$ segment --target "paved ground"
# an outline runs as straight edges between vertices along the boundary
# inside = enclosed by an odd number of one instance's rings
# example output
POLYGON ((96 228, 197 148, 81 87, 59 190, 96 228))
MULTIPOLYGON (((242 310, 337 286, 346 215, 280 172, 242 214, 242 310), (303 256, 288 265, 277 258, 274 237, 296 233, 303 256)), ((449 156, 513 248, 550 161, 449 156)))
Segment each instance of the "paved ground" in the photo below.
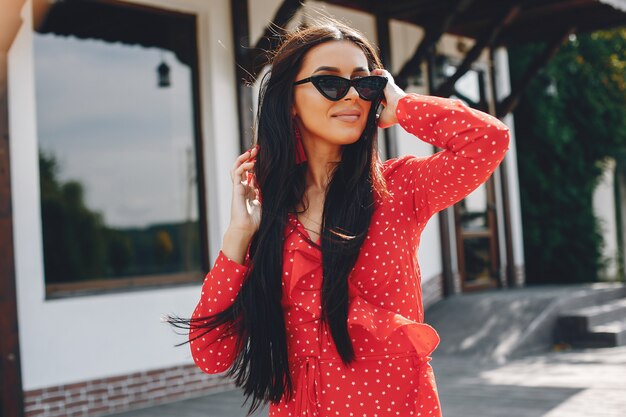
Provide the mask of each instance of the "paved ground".
POLYGON ((617 348, 591 349, 563 352, 553 352, 525 357, 497 366, 475 366, 460 359, 445 359, 440 357, 438 363, 432 362, 438 381, 443 414, 447 417, 600 417, 626 417, 626 346, 617 348))
MULTIPOLYGON (((432 365, 435 371, 444 417, 626 417, 626 347, 611 348, 576 350, 565 352, 551 352, 513 360, 503 365, 480 364, 467 358, 444 356, 433 356, 432 365)), ((162 406, 115 415, 121 417, 243 417, 247 408, 241 409, 243 398, 239 391, 230 391, 197 399, 182 401, 162 406)), ((267 407, 260 413, 254 416, 267 416, 267 407)))

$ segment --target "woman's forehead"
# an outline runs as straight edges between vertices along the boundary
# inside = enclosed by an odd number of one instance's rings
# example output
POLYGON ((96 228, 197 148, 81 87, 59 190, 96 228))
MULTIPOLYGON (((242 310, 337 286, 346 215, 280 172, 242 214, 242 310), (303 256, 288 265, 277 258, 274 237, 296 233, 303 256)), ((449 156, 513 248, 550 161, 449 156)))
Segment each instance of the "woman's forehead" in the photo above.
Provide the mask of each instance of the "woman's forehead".
POLYGON ((359 46, 349 41, 330 41, 316 46, 310 49, 304 57, 301 69, 301 73, 313 74, 315 72, 336 72, 341 73, 368 72, 368 62, 365 54, 359 46))

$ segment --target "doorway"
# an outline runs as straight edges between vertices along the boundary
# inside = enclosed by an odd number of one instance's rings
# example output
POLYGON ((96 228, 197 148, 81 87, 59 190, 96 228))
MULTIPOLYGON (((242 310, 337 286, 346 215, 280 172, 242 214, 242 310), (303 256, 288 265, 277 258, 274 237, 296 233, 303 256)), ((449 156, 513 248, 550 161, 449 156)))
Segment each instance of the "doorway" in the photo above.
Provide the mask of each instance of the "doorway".
MULTIPOLYGON (((456 236, 458 264, 462 292, 468 292, 499 287, 500 261, 498 247, 497 218, 497 208, 495 194, 494 176, 491 176, 487 181, 453 207, 456 236)), ((487 69, 475 65, 455 83, 455 92, 450 98, 459 99, 471 107, 484 112, 489 112, 486 87, 487 69)), ((442 61, 443 76, 448 77, 456 72, 457 64, 453 60, 447 59, 442 61)))

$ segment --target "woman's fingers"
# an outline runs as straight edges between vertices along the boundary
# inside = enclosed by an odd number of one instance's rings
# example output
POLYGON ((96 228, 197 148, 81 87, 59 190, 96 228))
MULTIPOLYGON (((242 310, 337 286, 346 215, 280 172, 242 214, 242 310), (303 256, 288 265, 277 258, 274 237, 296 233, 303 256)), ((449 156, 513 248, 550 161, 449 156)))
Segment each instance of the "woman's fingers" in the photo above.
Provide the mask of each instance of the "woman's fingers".
POLYGON ((231 225, 239 230, 249 230, 254 233, 258 228, 260 223, 260 203, 254 202, 258 192, 255 181, 250 179, 254 179, 254 168, 258 151, 258 146, 238 156, 232 166, 231 171, 231 178, 233 182, 233 188, 231 206, 231 225))
POLYGON ((231 170, 231 179, 234 181, 240 178, 242 173, 241 169, 250 169, 250 165, 244 165, 255 161, 247 161, 250 159, 255 157, 258 151, 256 147, 251 150, 246 151, 237 158, 234 163, 231 170))
POLYGON ((247 171, 249 171, 253 168, 256 161, 249 161, 251 162, 246 162, 240 165, 235 171, 235 177, 233 178, 237 178, 240 183, 242 182, 246 182, 247 184, 247 171))
POLYGON ((387 70, 380 68, 382 69, 374 69, 372 72, 373 75, 385 76, 388 80, 384 90, 383 109, 377 121, 378 127, 385 128, 397 123, 396 110, 398 101, 407 94, 396 84, 392 75, 387 70))
POLYGON ((234 167, 235 168, 240 164, 244 162, 248 159, 252 157, 256 156, 257 152, 258 152, 258 148, 255 147, 250 150, 248 150, 242 154, 237 158, 235 162, 234 167))

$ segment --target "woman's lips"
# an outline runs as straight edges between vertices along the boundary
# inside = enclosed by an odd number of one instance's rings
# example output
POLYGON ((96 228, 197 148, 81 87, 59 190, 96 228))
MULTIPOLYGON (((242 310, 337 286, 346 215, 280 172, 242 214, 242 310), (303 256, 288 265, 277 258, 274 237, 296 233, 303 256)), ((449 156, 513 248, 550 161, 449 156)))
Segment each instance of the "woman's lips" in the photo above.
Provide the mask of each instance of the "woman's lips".
POLYGON ((342 115, 340 116, 333 116, 336 118, 342 121, 347 122, 354 122, 358 120, 360 116, 356 115, 342 115))
POLYGON ((352 123, 358 121, 361 115, 359 112, 346 112, 344 113, 340 113, 333 115, 333 117, 342 121, 352 123))

